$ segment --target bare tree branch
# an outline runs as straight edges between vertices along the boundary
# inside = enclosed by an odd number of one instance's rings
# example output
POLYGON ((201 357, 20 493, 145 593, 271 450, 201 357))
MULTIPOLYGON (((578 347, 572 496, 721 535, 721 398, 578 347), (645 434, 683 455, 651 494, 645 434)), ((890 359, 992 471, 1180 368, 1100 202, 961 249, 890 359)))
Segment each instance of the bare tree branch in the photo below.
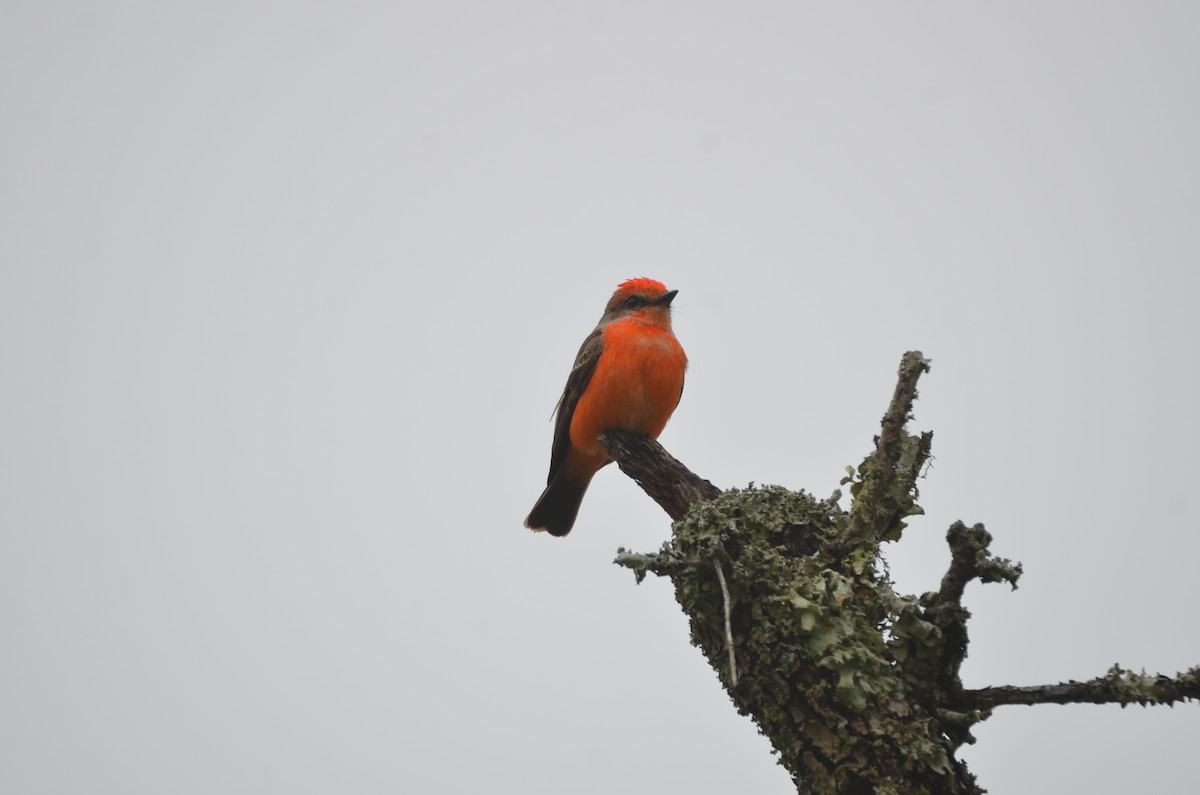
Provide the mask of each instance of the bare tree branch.
POLYGON ((658 503, 675 522, 682 519, 693 504, 720 496, 721 490, 708 481, 696 475, 671 455, 656 441, 648 436, 621 430, 608 430, 599 437, 610 455, 624 472, 638 483, 648 495, 658 503))

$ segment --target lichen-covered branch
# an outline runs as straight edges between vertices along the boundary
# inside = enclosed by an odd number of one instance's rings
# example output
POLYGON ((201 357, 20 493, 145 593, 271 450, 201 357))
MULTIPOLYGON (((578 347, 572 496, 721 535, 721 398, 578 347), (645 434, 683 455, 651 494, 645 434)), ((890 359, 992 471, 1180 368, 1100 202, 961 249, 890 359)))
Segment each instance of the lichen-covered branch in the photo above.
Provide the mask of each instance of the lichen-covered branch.
MULTIPOLYGON (((776 486, 726 492, 714 500, 697 504, 675 528, 673 539, 652 557, 623 553, 617 561, 639 572, 667 573, 674 585, 677 598, 690 620, 692 639, 716 669, 740 712, 750 715, 775 747, 801 793, 880 792, 977 793, 967 770, 953 757, 954 745, 945 735, 942 719, 923 703, 922 684, 911 682, 883 629, 898 612, 910 606, 873 575, 856 573, 832 552, 847 520, 836 493, 824 501, 776 486), (712 562, 724 561, 725 592, 712 562), (730 607, 728 633, 725 620, 726 590, 730 607), (728 639, 733 638, 732 670, 728 639)), ((895 644, 908 643, 910 626, 897 626, 895 644)))
POLYGON ((897 384, 891 402, 881 421, 881 433, 876 438, 876 450, 857 468, 861 479, 850 488, 855 499, 845 533, 847 546, 854 546, 864 541, 895 540, 903 528, 903 518, 920 511, 915 504, 915 482, 931 452, 932 432, 910 437, 905 432, 905 425, 910 416, 917 393, 916 386, 921 375, 929 371, 931 363, 918 351, 909 351, 902 357, 897 384))
POLYGON ((1117 703, 1123 706, 1134 703, 1142 705, 1168 705, 1187 700, 1200 700, 1200 665, 1171 677, 1136 672, 1114 665, 1105 676, 1082 682, 1072 681, 1053 685, 992 687, 965 691, 962 695, 962 704, 975 709, 991 709, 998 706, 1014 704, 1024 705, 1082 703, 1102 704, 1117 703))
POLYGON ((939 630, 941 645, 929 675, 936 678, 941 689, 948 694, 961 693, 960 667, 966 656, 968 643, 967 622, 971 615, 961 603, 966 584, 976 579, 982 582, 1007 582, 1015 589, 1022 570, 1021 565, 1002 558, 993 557, 989 551, 992 538, 981 523, 968 527, 960 521, 954 523, 947 532, 947 541, 951 550, 951 563, 937 592, 926 594, 921 601, 925 618, 939 630))
POLYGON ((953 524, 946 535, 952 555, 951 565, 943 579, 936 598, 939 603, 957 603, 961 601, 966 584, 976 579, 986 583, 993 582, 1008 582, 1015 591, 1022 572, 1021 565, 1002 558, 994 558, 988 551, 992 538, 981 523, 969 528, 960 521, 953 524))
POLYGON ((953 558, 939 588, 919 597, 896 594, 881 562, 882 543, 900 539, 906 517, 919 513, 917 481, 931 452, 932 434, 909 435, 905 429, 916 395, 916 382, 930 365, 918 351, 903 357, 896 388, 873 451, 847 479, 854 502, 848 511, 841 508, 839 491, 824 500, 776 486, 723 491, 689 471, 650 438, 613 430, 601 437, 612 456, 675 521, 672 539, 654 554, 619 551, 616 562, 633 570, 639 581, 649 573, 671 578, 678 601, 689 618, 693 643, 703 651, 741 713, 751 715, 792 775, 799 793, 923 793, 976 795, 982 791, 955 752, 973 740, 971 729, 1000 705, 1074 702, 1159 704, 1200 697, 1200 668, 1173 678, 1132 673, 1116 667, 1099 680, 1031 688, 1005 687, 964 690, 959 671, 967 651, 969 614, 961 599, 971 581, 1018 583, 1021 565, 990 554, 991 535, 981 526, 956 522, 946 534, 953 558))

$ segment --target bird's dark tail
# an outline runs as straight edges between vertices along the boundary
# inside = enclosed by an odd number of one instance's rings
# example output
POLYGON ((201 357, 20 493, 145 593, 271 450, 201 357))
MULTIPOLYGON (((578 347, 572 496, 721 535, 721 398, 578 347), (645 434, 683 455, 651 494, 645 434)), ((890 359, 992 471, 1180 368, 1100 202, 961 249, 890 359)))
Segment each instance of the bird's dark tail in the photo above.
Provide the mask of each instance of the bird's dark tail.
POLYGON ((569 533, 575 522, 582 500, 590 482, 590 476, 582 482, 567 477, 561 470, 550 482, 525 520, 525 526, 535 531, 545 531, 554 536, 564 536, 569 533))

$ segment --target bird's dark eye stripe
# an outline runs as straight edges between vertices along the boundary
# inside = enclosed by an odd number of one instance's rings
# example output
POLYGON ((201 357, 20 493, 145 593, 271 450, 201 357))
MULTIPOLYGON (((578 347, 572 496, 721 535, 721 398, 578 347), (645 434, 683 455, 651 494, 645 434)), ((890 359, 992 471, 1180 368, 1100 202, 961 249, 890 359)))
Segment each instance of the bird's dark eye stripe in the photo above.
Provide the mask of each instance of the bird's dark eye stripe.
POLYGON ((632 308, 641 305, 645 300, 640 296, 634 296, 630 296, 626 301, 626 306, 632 308))

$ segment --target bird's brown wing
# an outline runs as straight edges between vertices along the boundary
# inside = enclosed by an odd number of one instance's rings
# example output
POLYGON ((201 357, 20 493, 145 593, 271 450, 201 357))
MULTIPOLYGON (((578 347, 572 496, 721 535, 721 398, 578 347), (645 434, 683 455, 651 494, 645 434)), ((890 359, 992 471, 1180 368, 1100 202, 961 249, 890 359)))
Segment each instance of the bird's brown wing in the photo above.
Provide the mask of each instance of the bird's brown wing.
POLYGON ((570 447, 570 427, 574 412, 580 398, 587 386, 603 351, 603 328, 598 326, 584 341, 577 355, 563 393, 557 405, 554 435, 550 467, 547 482, 552 480, 564 464, 570 447))

